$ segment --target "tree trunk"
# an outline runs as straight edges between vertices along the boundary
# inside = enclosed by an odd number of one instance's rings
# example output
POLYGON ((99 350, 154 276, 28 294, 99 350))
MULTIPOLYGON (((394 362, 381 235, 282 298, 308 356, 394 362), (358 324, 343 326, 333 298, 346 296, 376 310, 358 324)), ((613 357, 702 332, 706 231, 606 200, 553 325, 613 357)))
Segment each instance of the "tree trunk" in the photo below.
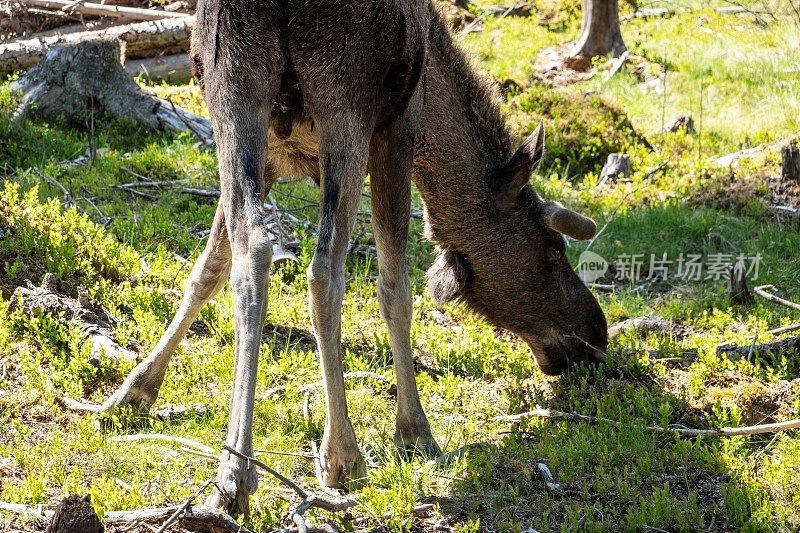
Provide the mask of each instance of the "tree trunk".
POLYGON ((96 31, 78 32, 33 39, 17 40, 0 45, 0 73, 26 69, 36 64, 48 48, 56 44, 73 44, 96 39, 120 40, 126 43, 125 53, 129 57, 142 57, 154 52, 172 48, 175 52, 188 50, 191 32, 194 25, 195 16, 143 22, 128 25, 116 26, 96 31))
POLYGON ((49 120, 55 120, 62 116, 81 126, 90 114, 109 114, 116 117, 132 120, 154 130, 190 131, 207 144, 213 143, 212 128, 208 119, 186 111, 165 100, 151 96, 138 87, 122 66, 120 41, 96 40, 76 44, 55 46, 49 49, 39 63, 17 82, 12 83, 12 88, 23 91, 22 103, 16 115, 35 113, 49 120))
POLYGON ((571 56, 581 56, 590 57, 611 54, 615 57, 619 56, 627 49, 621 35, 617 0, 584 0, 584 9, 581 35, 571 51, 571 56))

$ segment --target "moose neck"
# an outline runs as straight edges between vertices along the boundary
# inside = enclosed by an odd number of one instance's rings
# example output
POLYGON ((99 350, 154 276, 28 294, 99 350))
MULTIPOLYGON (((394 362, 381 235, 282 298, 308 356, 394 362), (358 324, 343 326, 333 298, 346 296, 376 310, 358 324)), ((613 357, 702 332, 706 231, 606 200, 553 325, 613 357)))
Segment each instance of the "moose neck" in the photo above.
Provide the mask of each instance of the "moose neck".
POLYGON ((428 63, 424 79, 424 102, 417 137, 414 171, 415 181, 425 203, 427 232, 429 238, 443 247, 462 250, 474 243, 476 227, 486 227, 481 223, 493 215, 492 182, 512 154, 511 136, 500 112, 496 91, 490 83, 476 71, 455 43, 440 17, 435 17, 429 34, 428 63))

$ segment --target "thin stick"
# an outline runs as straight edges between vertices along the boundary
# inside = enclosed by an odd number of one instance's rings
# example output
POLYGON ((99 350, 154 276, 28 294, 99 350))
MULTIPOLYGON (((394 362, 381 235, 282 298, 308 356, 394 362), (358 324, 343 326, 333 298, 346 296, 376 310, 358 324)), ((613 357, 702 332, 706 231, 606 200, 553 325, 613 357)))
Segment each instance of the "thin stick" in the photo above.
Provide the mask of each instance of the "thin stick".
POLYGON ((214 454, 214 449, 201 443, 188 439, 182 437, 172 436, 161 434, 132 434, 130 435, 121 435, 108 439, 112 442, 126 442, 146 440, 152 440, 177 444, 189 448, 208 454, 214 454))
POLYGON ((32 170, 38 177, 46 182, 52 186, 60 190, 64 198, 66 206, 70 206, 75 205, 74 199, 71 193, 58 181, 45 173, 37 167, 33 167, 32 170))
POLYGON ((764 285, 753 288, 753 292, 771 302, 780 304, 785 306, 796 310, 800 310, 800 304, 781 298, 766 291, 772 290, 776 290, 773 285, 764 285))
POLYGON ((793 331, 800 330, 800 323, 791 324, 786 326, 775 328, 767 331, 767 334, 774 336, 793 331))
POLYGON ((308 493, 294 481, 278 472, 263 462, 253 457, 248 456, 225 444, 222 448, 232 454, 238 457, 251 462, 277 479, 282 483, 295 491, 295 493, 303 499, 308 499, 308 493))
POLYGON ((310 507, 318 507, 331 512, 336 512, 345 510, 359 504, 359 502, 353 498, 345 498, 334 500, 327 499, 306 491, 294 481, 276 471, 261 461, 253 457, 247 456, 227 445, 223 445, 223 449, 236 456, 251 462, 258 467, 275 477, 285 485, 294 490, 296 494, 304 500, 308 500, 310 507))
POLYGON ((180 515, 184 513, 189 506, 215 481, 212 480, 207 481, 180 506, 175 511, 158 529, 155 533, 164 533, 169 526, 177 520, 180 515))
MULTIPOLYGON (((783 431, 800 428, 800 418, 776 423, 740 427, 738 428, 728 427, 713 429, 701 429, 664 427, 658 426, 637 426, 648 430, 663 433, 673 433, 683 436, 730 436, 751 435, 783 431)), ((539 408, 527 412, 514 415, 495 417, 491 421, 513 423, 532 418, 544 418, 558 420, 564 420, 572 422, 588 422, 592 423, 601 422, 618 427, 623 426, 619 421, 575 413, 567 413, 555 410, 539 408)))

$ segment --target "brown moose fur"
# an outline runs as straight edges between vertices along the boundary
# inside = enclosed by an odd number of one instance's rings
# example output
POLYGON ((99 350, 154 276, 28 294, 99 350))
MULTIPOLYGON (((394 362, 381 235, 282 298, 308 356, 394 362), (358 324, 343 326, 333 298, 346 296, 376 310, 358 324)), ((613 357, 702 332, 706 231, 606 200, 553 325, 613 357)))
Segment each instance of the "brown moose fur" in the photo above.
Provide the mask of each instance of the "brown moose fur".
MULTIPOLYGON (((318 139, 313 115, 303 101, 316 95, 303 94, 304 68, 315 72, 315 77, 335 81, 341 67, 349 67, 341 74, 357 82, 365 108, 372 107, 371 121, 376 133, 411 116, 405 135, 413 140, 413 179, 424 199, 426 215, 426 236, 436 244, 440 255, 429 273, 429 292, 439 301, 460 297, 492 322, 521 335, 534 349, 545 372, 560 373, 569 361, 562 358, 552 361, 543 357, 543 347, 536 339, 547 326, 562 331, 588 324, 586 343, 605 351, 605 321, 597 303, 572 272, 563 255, 564 242, 558 232, 541 224, 542 215, 551 204, 541 199, 527 182, 535 160, 525 160, 515 174, 508 172, 514 149, 512 137, 500 111, 498 90, 489 77, 481 74, 456 44, 438 9, 430 2, 382 0, 362 8, 358 2, 345 2, 336 8, 323 1, 290 2, 256 2, 259 11, 272 12, 279 26, 290 27, 253 40, 289 39, 275 50, 285 56, 274 62, 282 66, 281 88, 272 100, 266 189, 277 175, 309 176, 319 183, 318 139), (314 44, 328 41, 342 32, 348 33, 358 53, 371 56, 368 64, 351 64, 347 52, 314 44), (293 49, 301 50, 311 57, 293 58, 293 49), (348 23, 358 24, 360 32, 348 23)), ((335 82, 326 87, 325 98, 332 101, 354 100, 346 87, 337 87, 335 82)), ((195 33, 193 59, 199 81, 204 86, 200 47, 202 23, 195 33)), ((577 349, 574 354, 578 360, 592 360, 597 352, 577 349)), ((255 68, 247 59, 231 56, 239 69, 255 68)))
MULTIPOLYGON (((146 405, 154 400, 172 352, 201 307, 229 278, 233 292, 236 337, 234 378, 227 446, 245 456, 252 454, 252 424, 260 335, 267 310, 267 281, 273 249, 263 223, 262 199, 279 175, 312 176, 321 186, 320 220, 315 253, 308 270, 311 319, 319 349, 326 400, 326 425, 318 456, 323 484, 342 488, 363 481, 366 472, 347 409, 341 359, 341 309, 345 288, 344 264, 365 177, 369 173, 373 204, 372 215, 380 273, 377 283, 378 303, 389 332, 397 379, 396 446, 434 455, 439 452, 416 388, 410 341, 412 298, 405 258, 412 177, 424 199, 428 237, 437 244, 439 255, 429 274, 429 291, 438 301, 458 297, 496 324, 517 333, 530 345, 541 368, 550 375, 562 372, 569 362, 603 360, 607 343, 606 322, 599 305, 567 263, 563 234, 586 240, 596 231, 593 221, 539 197, 527 181, 545 146, 541 126, 515 152, 490 82, 476 72, 454 42, 444 22, 429 0, 200 0, 192 42, 192 58, 212 120, 217 143, 221 198, 207 247, 193 268, 180 309, 152 354, 135 369, 103 409, 130 402, 146 405)), ((220 458, 217 484, 208 504, 246 513, 258 480, 253 464, 227 450, 220 458)))

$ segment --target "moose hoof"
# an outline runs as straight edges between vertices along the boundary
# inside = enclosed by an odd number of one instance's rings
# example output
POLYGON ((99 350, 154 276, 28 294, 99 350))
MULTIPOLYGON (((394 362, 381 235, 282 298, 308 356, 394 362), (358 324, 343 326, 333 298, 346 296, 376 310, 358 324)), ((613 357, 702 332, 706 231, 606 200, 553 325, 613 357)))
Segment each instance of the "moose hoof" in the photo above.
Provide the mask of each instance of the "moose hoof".
POLYGON ((340 440, 338 447, 333 446, 328 439, 324 437, 320 450, 320 462, 322 477, 322 482, 326 487, 351 491, 366 485, 367 473, 366 464, 357 447, 354 438, 351 445, 343 446, 340 440))
POLYGON ((255 492, 258 486, 257 471, 255 465, 249 464, 247 460, 232 455, 224 451, 218 472, 216 486, 205 503, 209 506, 224 510, 233 516, 249 515, 249 496, 255 492))
POLYGON ((398 451, 402 454, 412 454, 419 455, 430 458, 439 456, 441 452, 440 448, 433 437, 427 420, 423 415, 422 420, 415 423, 405 423, 398 420, 394 439, 395 445, 398 451))
POLYGON ((141 412, 147 413, 157 398, 161 383, 163 380, 163 374, 153 377, 146 371, 141 371, 137 368, 131 373, 119 387, 98 410, 99 413, 110 413, 123 406, 132 405, 141 412))

